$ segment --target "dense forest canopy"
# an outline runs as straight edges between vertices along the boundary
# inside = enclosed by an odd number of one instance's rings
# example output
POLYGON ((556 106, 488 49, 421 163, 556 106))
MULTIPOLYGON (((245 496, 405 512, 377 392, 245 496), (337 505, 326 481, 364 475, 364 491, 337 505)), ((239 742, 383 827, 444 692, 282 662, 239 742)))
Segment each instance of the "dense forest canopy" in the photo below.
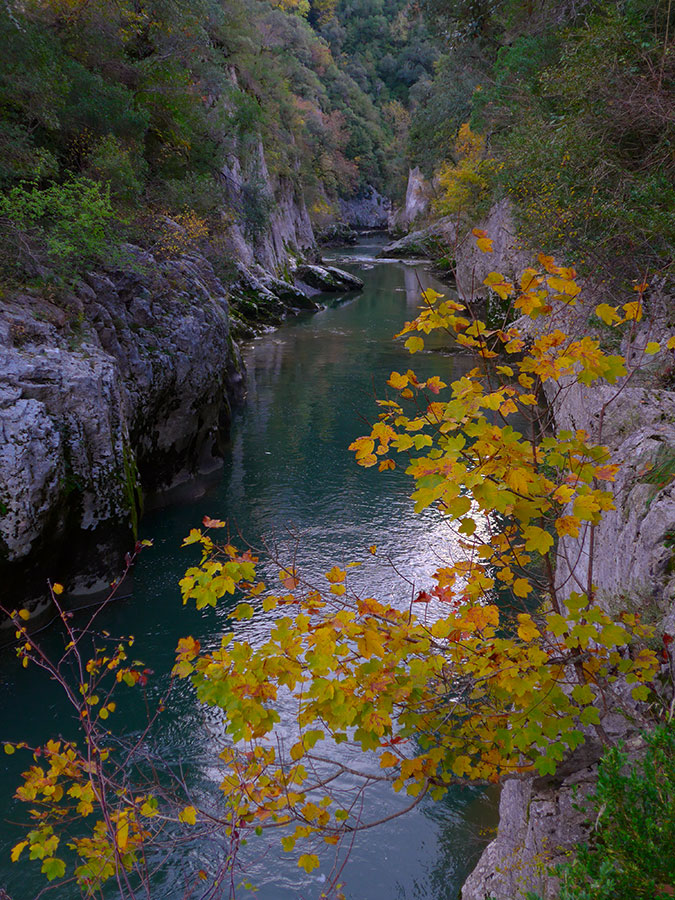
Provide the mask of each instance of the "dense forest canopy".
MULTIPOLYGON (((0 71, 0 179, 3 219, 25 227, 80 203, 83 218, 102 232, 113 222, 132 239, 148 232, 148 210, 158 215, 190 212, 215 226, 224 213, 244 217, 253 236, 264 227, 271 203, 256 171, 244 172, 246 203, 233 210, 227 176, 232 158, 248 158, 247 147, 263 145, 272 179, 290 179, 317 216, 370 185, 400 202, 408 168, 419 164, 430 179, 437 174, 438 213, 458 214, 469 224, 505 195, 515 201, 526 242, 534 246, 595 247, 606 259, 629 253, 661 266, 672 242, 674 209, 672 6, 660 0, 420 0, 197 0, 188 7, 173 0, 88 0, 8 0, 0 6, 0 39, 6 51, 0 71), (482 149, 470 162, 455 142, 463 124, 479 137, 482 149)), ((56 235, 53 248, 85 256, 93 250, 56 235)))
MULTIPOLYGON (((252 147, 262 146, 272 182, 288 179, 317 210, 368 185, 391 194, 405 186, 405 161, 400 145, 391 153, 409 87, 422 72, 431 73, 434 53, 419 16, 408 17, 406 3, 398 2, 394 18, 381 0, 353 4, 274 2, 263 0, 198 0, 187 7, 173 0, 110 3, 105 0, 32 0, 20 4, 9 1, 0 6, 0 41, 6 50, 0 72, 0 183, 3 218, 25 230, 35 222, 66 217, 66 207, 79 204, 81 216, 96 232, 124 219, 128 238, 149 232, 148 214, 176 214, 188 210, 215 225, 224 212, 247 218, 248 231, 260 230, 274 198, 266 196, 259 170, 244 171, 246 203, 232 210, 228 173, 233 159, 246 160, 252 147), (410 33, 419 34, 419 40, 410 44, 410 33)), ((86 256, 95 248, 76 245, 62 237, 52 242, 55 253, 86 256)))
POLYGON ((626 255, 633 262, 660 267, 671 262, 675 215, 675 156, 673 149, 675 55, 673 51, 674 15, 672 4, 655 0, 595 0, 560 2, 543 0, 424 0, 424 6, 446 42, 431 81, 417 83, 411 131, 410 155, 431 175, 450 150, 452 164, 460 162, 451 144, 464 122, 485 139, 485 151, 473 166, 476 171, 458 177, 477 176, 471 201, 463 211, 469 219, 479 217, 492 201, 506 195, 516 202, 526 244, 551 249, 566 247, 583 257, 592 247, 605 264, 626 255))

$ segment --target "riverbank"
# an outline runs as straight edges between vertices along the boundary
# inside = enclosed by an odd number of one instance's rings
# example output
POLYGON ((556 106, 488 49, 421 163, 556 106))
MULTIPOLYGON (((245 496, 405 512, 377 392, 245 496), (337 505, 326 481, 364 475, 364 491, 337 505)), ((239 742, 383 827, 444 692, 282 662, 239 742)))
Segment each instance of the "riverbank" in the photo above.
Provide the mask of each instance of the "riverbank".
MULTIPOLYGON (((178 640, 189 633, 205 647, 217 645, 223 632, 232 626, 222 609, 202 613, 182 604, 177 583, 195 559, 190 549, 179 549, 184 537, 207 516, 229 520, 234 540, 260 546, 264 540, 296 555, 297 566, 314 578, 334 564, 360 559, 359 580, 369 595, 408 600, 410 589, 393 568, 425 585, 437 562, 435 546, 446 539, 446 527, 436 514, 413 515, 405 472, 383 473, 357 468, 347 444, 363 430, 363 417, 374 413, 373 384, 383 386, 391 371, 405 369, 410 359, 402 343, 391 340, 418 307, 420 288, 445 289, 422 265, 374 262, 378 240, 348 248, 353 264, 338 250, 339 261, 366 282, 362 294, 325 296, 326 308, 285 322, 275 331, 256 337, 242 349, 248 373, 248 404, 235 410, 222 470, 200 485, 199 496, 184 496, 170 509, 149 509, 140 523, 140 536, 155 543, 141 555, 134 574, 134 596, 106 609, 97 626, 114 634, 135 634, 135 652, 154 673, 149 688, 155 697, 165 688, 178 640)), ((437 804, 426 802, 411 813, 357 837, 344 876, 348 900, 427 897, 431 900, 455 900, 461 884, 492 832, 495 814, 495 793, 466 785, 437 804)), ((225 739, 221 723, 181 684, 161 718, 154 745, 167 761, 179 760, 190 770, 194 794, 202 799, 216 795, 220 772, 214 761, 225 739)), ((42 685, 39 672, 24 671, 8 654, 0 663, 0 716, 5 740, 22 738, 37 743, 58 732, 70 734, 68 709, 51 685, 42 685)), ((295 856, 282 853, 276 834, 250 839, 241 875, 258 887, 261 900, 292 900, 321 893, 320 875, 330 875, 333 857, 329 847, 314 881, 297 868, 295 856)), ((0 827, 0 882, 13 900, 34 895, 42 884, 38 872, 9 864, 9 849, 16 841, 16 829, 6 823, 0 827)), ((21 819, 19 804, 9 798, 25 760, 0 754, 0 781, 6 792, 1 802, 8 820, 21 819)), ((460 377, 472 360, 460 351, 418 359, 420 377, 436 373, 439 363, 446 378, 460 377)), ((367 792, 367 815, 383 818, 408 803, 384 784, 367 792)), ((257 646, 266 639, 271 618, 262 614, 236 624, 237 638, 257 646)), ((111 720, 132 734, 143 726, 143 711, 129 695, 111 720)), ((181 898, 180 885, 168 876, 157 891, 168 900, 181 898)), ((261 573, 273 584, 278 573, 272 564, 261 573)), ((44 635, 47 646, 58 647, 58 633, 44 635)), ((189 863, 192 846, 180 855, 189 863)))
POLYGON ((261 267, 238 263, 226 284, 203 254, 193 252, 167 259, 129 245, 114 266, 89 273, 70 287, 7 289, 0 312, 0 565, 4 606, 28 605, 37 627, 49 616, 48 578, 63 585, 72 604, 105 597, 126 553, 133 548, 145 499, 155 504, 163 494, 174 495, 195 476, 205 477, 220 466, 234 407, 243 401, 246 375, 237 341, 278 326, 289 315, 321 308, 321 291, 340 292, 358 289, 363 283, 349 274, 287 256, 285 280, 261 267))

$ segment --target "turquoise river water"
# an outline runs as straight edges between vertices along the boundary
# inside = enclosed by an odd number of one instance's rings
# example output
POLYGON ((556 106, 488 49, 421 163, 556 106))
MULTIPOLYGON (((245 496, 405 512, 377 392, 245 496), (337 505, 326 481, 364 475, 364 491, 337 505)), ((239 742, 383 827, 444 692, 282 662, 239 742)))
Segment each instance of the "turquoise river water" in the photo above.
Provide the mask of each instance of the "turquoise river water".
MULTIPOLYGON (((439 373, 446 381, 462 374, 470 360, 440 347, 412 358, 393 336, 416 313, 422 287, 444 290, 421 265, 374 261, 379 240, 369 237, 336 258, 366 281, 363 292, 329 301, 328 309, 305 316, 251 342, 245 350, 248 379, 248 403, 235 417, 224 469, 208 483, 197 485, 183 501, 145 514, 141 536, 154 539, 154 547, 144 552, 134 572, 133 594, 105 610, 98 626, 114 633, 136 635, 136 653, 154 672, 150 694, 160 696, 178 638, 191 633, 206 646, 215 646, 230 623, 222 609, 199 612, 182 606, 177 582, 195 554, 180 548, 182 538, 206 516, 225 519, 255 546, 263 539, 297 549, 297 563, 304 572, 319 575, 336 563, 365 559, 357 575, 372 596, 408 604, 412 590, 422 588, 448 551, 451 538, 439 516, 432 511, 415 517, 408 495, 411 488, 403 471, 383 473, 358 467, 347 447, 375 415, 374 392, 382 396, 390 371, 414 368, 421 377, 439 373), (373 543, 379 550, 374 558, 366 550, 373 543)), ((495 794, 470 787, 450 791, 442 803, 425 802, 406 815, 357 836, 341 876, 348 900, 456 900, 462 883, 491 834, 496 820, 495 794)), ((214 762, 224 741, 220 719, 200 707, 188 685, 180 683, 154 735, 163 758, 182 767, 195 791, 216 796, 219 774, 214 762)), ((0 740, 44 741, 48 736, 73 733, 68 708, 56 689, 39 672, 21 669, 9 653, 0 658, 0 740)), ((243 849, 241 878, 255 884, 257 900, 314 900, 331 872, 329 856, 311 876, 296 867, 295 856, 283 854, 276 838, 259 837, 243 849)), ((0 885, 13 900, 33 900, 46 885, 35 863, 11 865, 8 850, 24 834, 15 822, 25 821, 25 813, 11 797, 25 758, 0 757, 0 885)), ((179 900, 184 894, 184 864, 193 869, 194 856, 202 855, 205 868, 218 846, 187 848, 158 876, 152 900, 179 900)), ((381 784, 366 794, 368 819, 386 817, 406 802, 381 784)), ((143 710, 123 702, 113 718, 130 733, 141 727, 143 710)), ((233 627, 253 643, 263 639, 270 622, 262 615, 233 627)), ((74 900, 77 891, 73 888, 45 893, 55 900, 74 900)), ((43 640, 55 649, 61 636, 53 630, 43 640)))

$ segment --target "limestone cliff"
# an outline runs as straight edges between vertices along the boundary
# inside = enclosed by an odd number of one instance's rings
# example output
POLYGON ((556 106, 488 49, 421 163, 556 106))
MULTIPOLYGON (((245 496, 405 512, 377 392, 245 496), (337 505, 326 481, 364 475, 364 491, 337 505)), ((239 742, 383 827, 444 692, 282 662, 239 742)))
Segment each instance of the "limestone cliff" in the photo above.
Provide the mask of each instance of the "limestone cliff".
POLYGON ((150 493, 216 466, 229 420, 230 404, 241 395, 243 377, 238 352, 231 338, 226 293, 209 263, 197 254, 163 261, 131 247, 125 268, 88 274, 73 290, 48 295, 25 291, 5 299, 0 315, 0 499, 0 561, 7 602, 25 600, 26 593, 43 594, 46 573, 76 593, 104 588, 110 579, 110 563, 122 547, 129 550, 131 533, 140 511, 140 486, 150 493))
MULTIPOLYGON (((316 260, 315 240, 302 193, 290 178, 270 176, 262 143, 233 154, 223 176, 227 180, 229 200, 219 241, 170 259, 133 246, 123 247, 115 263, 84 275, 71 289, 7 290, 0 306, 0 573, 6 606, 44 598, 46 576, 65 584, 69 596, 105 592, 124 553, 132 547, 143 495, 157 494, 218 467, 228 433, 231 405, 243 396, 244 376, 236 341, 280 324, 289 313, 318 308, 313 296, 322 290, 354 290, 362 283, 343 272, 299 264, 316 260), (216 276, 212 262, 226 275, 216 276)), ((167 219, 168 227, 180 230, 181 226, 167 219)))
MULTIPOLYGON (((673 548, 675 524, 675 392, 658 385, 665 373, 651 373, 641 383, 587 388, 575 385, 549 396, 556 429, 585 429, 594 441, 606 444, 621 468, 613 488, 616 509, 605 514, 595 532, 593 551, 593 579, 601 602, 609 612, 632 607, 660 630, 672 633, 675 624, 673 548)), ((593 789, 602 746, 591 734, 585 744, 563 763, 555 776, 507 781, 501 793, 499 831, 463 888, 462 900, 524 900, 529 890, 548 900, 557 896, 557 883, 548 870, 585 836, 585 814, 577 808, 584 795, 593 789)), ((494 254, 480 254, 467 242, 457 255, 458 280, 464 288, 480 284, 490 269, 513 277, 531 261, 517 248, 508 203, 495 206, 483 227, 494 240, 494 254)), ((587 531, 577 538, 567 537, 558 542, 556 580, 561 601, 572 591, 587 588, 575 582, 575 572, 586 570, 590 545, 587 531)), ((647 341, 647 329, 672 329, 673 298, 656 288, 646 299, 646 325, 633 344, 647 341)), ((624 741, 629 752, 638 750, 640 741, 635 724, 613 709, 602 715, 602 726, 611 739, 624 741)), ((618 301, 603 294, 606 288, 588 280, 581 294, 589 298, 588 306, 570 310, 568 331, 581 326, 587 332, 589 314, 601 300, 618 301)), ((631 346, 623 345, 622 353, 631 354, 631 346)))
POLYGON ((401 207, 392 211, 389 221, 389 228, 392 233, 397 234, 401 232, 408 233, 413 227, 419 228, 429 216, 434 195, 434 186, 423 175, 419 167, 414 167, 409 173, 405 201, 401 207))

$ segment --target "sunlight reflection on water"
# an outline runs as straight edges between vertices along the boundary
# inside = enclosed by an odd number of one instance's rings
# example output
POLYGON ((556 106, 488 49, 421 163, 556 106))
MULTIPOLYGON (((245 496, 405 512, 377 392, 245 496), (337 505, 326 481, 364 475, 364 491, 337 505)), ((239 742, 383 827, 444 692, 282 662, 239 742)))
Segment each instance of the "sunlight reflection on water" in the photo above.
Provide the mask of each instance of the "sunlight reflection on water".
MULTIPOLYGON (((135 573, 134 599, 107 610, 100 625, 114 633, 133 631, 145 662, 158 673, 169 671, 177 638, 190 633, 208 647, 218 646, 222 632, 233 628, 224 608, 200 612, 182 608, 176 584, 192 558, 179 548, 182 539, 205 515, 225 519, 251 544, 288 542, 289 530, 298 537, 296 566, 310 579, 320 579, 333 564, 364 561, 352 576, 354 586, 370 596, 406 607, 440 564, 462 552, 441 517, 431 509, 415 517, 409 497, 410 484, 402 469, 382 474, 356 466, 347 445, 368 428, 366 421, 377 415, 373 392, 383 395, 390 371, 414 368, 422 378, 438 373, 446 382, 463 374, 472 362, 438 340, 412 361, 401 345, 390 340, 418 308, 420 288, 444 289, 420 266, 373 260, 379 241, 372 240, 350 249, 351 267, 367 282, 362 293, 333 302, 328 308, 251 342, 245 353, 249 377, 247 407, 236 416, 221 480, 206 488, 203 496, 182 505, 152 512, 143 521, 143 537, 153 537, 156 546, 141 557, 135 573), (370 544, 378 547, 375 558, 367 552, 370 544)), ((451 790, 442 803, 425 802, 406 816, 357 836, 343 873, 348 900, 454 900, 496 819, 495 794, 469 787, 451 790)), ((180 683, 156 736, 163 757, 185 767, 196 796, 212 797, 222 775, 213 758, 226 742, 220 713, 200 707, 188 685, 180 683)), ((332 869, 328 854, 317 877, 307 876, 295 865, 295 855, 282 854, 277 837, 253 839, 242 855, 243 877, 256 884, 258 900, 314 900, 332 869)), ((0 699, 3 722, 21 722, 24 737, 38 742, 66 727, 64 702, 35 676, 18 674, 7 660, 0 675, 13 688, 0 699)), ((31 870, 11 868, 5 861, 18 832, 4 825, 0 831, 0 882, 15 900, 29 900, 43 884, 31 870)), ((182 896, 183 862, 213 859, 225 850, 218 843, 189 847, 158 879, 153 897, 176 900, 182 896)), ((410 801, 380 783, 368 788, 367 818, 383 818, 410 801)), ((266 639, 271 619, 262 616, 235 624, 237 636, 258 644, 266 639)), ((11 759, 0 760, 7 818, 20 817, 9 795, 18 771, 11 759)), ((143 710, 129 707, 124 719, 129 729, 140 727, 143 710)), ((339 746, 342 761, 363 760, 362 753, 339 746)), ((264 574, 272 584, 276 579, 276 567, 268 564, 264 574)), ((432 621, 439 613, 431 603, 425 613, 432 621)), ((164 682, 159 674, 153 691, 158 696, 164 682)), ((53 900, 70 900, 67 891, 53 900)))

